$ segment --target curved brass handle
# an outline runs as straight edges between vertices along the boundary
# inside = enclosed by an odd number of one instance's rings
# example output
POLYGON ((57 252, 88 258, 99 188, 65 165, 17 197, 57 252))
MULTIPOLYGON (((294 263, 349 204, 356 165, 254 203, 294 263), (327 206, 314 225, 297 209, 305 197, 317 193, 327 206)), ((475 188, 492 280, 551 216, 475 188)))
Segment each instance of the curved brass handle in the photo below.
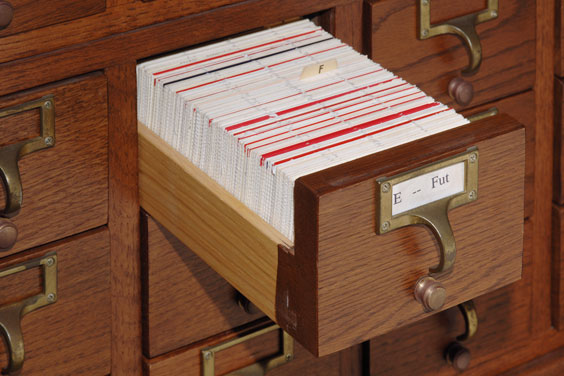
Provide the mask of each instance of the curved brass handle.
POLYGON ((462 342, 466 341, 472 338, 476 333, 478 329, 478 318, 475 306, 473 301, 469 299, 469 301, 459 304, 458 307, 461 312, 465 322, 465 333, 456 337, 457 341, 462 342))
POLYGON ((40 99, 6 109, 0 110, 0 120, 5 117, 37 108, 40 108, 41 128, 41 135, 37 137, 0 148, 0 173, 6 192, 6 203, 4 209, 0 211, 0 217, 12 217, 18 214, 21 208, 23 199, 23 190, 18 165, 19 159, 26 155, 36 151, 54 146, 55 142, 55 113, 53 96, 47 96, 40 99))
MULTIPOLYGON (((224 376, 263 376, 271 370, 289 362, 294 358, 294 347, 293 338, 282 330, 282 343, 281 354, 263 360, 251 365, 232 372, 224 376)), ((203 367, 202 376, 215 376, 215 354, 220 351, 224 350, 262 335, 281 328, 277 325, 271 325, 241 337, 213 346, 205 348, 201 350, 203 367)))
POLYGON ((430 6, 431 0, 420 0, 419 13, 420 32, 419 39, 427 39, 436 36, 446 34, 453 34, 457 36, 464 42, 469 58, 469 65, 461 72, 465 75, 471 75, 477 73, 482 61, 482 49, 480 39, 476 31, 475 25, 498 18, 498 0, 488 0, 488 8, 479 12, 459 17, 437 25, 431 25, 430 6))
POLYGON ((7 345, 10 356, 8 366, 2 370, 2 374, 12 374, 20 370, 23 366, 25 358, 24 341, 21 326, 21 318, 27 314, 39 308, 55 303, 57 300, 57 257, 56 253, 50 253, 41 258, 32 260, 0 271, 0 278, 21 272, 36 267, 43 267, 43 277, 44 291, 40 294, 25 299, 21 301, 9 304, 0 308, 0 332, 4 338, 7 345))
POLYGON ((467 118, 470 122, 474 122, 487 118, 492 117, 499 114, 499 110, 495 107, 493 107, 485 111, 477 113, 475 113, 467 117, 467 118))

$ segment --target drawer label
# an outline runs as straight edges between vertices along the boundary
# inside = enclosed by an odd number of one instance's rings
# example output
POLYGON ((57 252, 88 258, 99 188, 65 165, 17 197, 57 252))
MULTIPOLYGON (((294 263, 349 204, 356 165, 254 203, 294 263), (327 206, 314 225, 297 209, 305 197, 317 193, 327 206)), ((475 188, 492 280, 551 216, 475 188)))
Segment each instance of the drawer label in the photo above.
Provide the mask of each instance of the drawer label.
POLYGON ((453 165, 409 179, 397 184, 393 185, 392 196, 392 215, 394 216, 429 203, 457 194, 464 191, 465 171, 465 162, 460 162, 453 165))
POLYGON ((449 210, 474 201, 478 198, 478 162, 479 153, 476 147, 472 147, 465 152, 394 176, 377 179, 377 206, 376 211, 377 233, 383 234, 398 228, 412 224, 428 224, 433 221, 443 221, 444 217, 449 210))

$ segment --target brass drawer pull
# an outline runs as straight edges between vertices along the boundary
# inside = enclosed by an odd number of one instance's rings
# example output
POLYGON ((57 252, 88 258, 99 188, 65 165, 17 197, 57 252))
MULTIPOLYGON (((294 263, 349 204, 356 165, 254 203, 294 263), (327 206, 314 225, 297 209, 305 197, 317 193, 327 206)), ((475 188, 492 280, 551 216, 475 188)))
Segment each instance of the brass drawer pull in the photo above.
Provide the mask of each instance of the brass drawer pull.
POLYGON ((463 371, 467 369, 470 363, 471 357, 471 352, 461 343, 468 341, 476 334, 478 327, 478 318, 474 303, 472 300, 459 304, 458 307, 465 321, 465 333, 457 337, 455 341, 449 344, 445 351, 445 361, 458 371, 463 371))
POLYGON ((498 16, 498 0, 488 0, 488 8, 484 10, 453 19, 444 23, 436 25, 431 25, 431 0, 419 0, 419 21, 420 25, 419 36, 420 39, 427 39, 436 36, 446 34, 453 34, 459 37, 464 43, 468 53, 469 59, 469 65, 461 72, 465 75, 471 75, 477 72, 482 62, 482 49, 480 39, 476 31, 476 25, 497 18, 498 16))
POLYGON ((24 342, 21 326, 21 319, 27 314, 42 307, 55 303, 58 299, 57 292, 57 256, 55 252, 47 254, 43 257, 1 270, 0 271, 0 278, 9 276, 36 267, 42 267, 43 283, 43 292, 37 295, 30 297, 18 302, 13 303, 0 307, 0 332, 4 337, 6 343, 10 354, 8 366, 2 370, 2 374, 11 374, 19 371, 22 367, 25 359, 24 342))
POLYGON ((419 168, 391 177, 385 177, 377 180, 378 206, 376 214, 377 224, 377 233, 382 235, 396 229, 411 225, 423 225, 430 229, 436 239, 439 246, 439 265, 429 268, 429 274, 418 279, 414 288, 414 296, 427 312, 441 309, 446 299, 446 291, 443 285, 435 279, 453 270, 456 257, 456 245, 453 231, 448 218, 448 212, 452 209, 475 201, 478 197, 478 163, 479 153, 476 147, 472 147, 462 154, 419 168))
MULTIPOLYGON (((282 330, 282 350, 281 354, 260 361, 251 365, 232 372, 225 376, 260 376, 264 375, 271 370, 289 362, 294 358, 294 345, 293 338, 282 330)), ((217 345, 208 347, 201 350, 203 369, 202 376, 215 376, 215 353, 232 347, 273 331, 281 328, 277 325, 272 325, 265 328, 260 329, 244 336, 233 339, 217 345)))
POLYGON ((18 214, 22 206, 23 194, 23 190, 18 167, 18 161, 24 156, 39 150, 54 146, 55 142, 55 112, 53 96, 46 96, 46 97, 6 109, 0 110, 0 120, 5 117, 37 108, 40 108, 41 127, 40 136, 13 144, 0 148, 0 172, 5 189, 6 195, 6 204, 4 209, 0 213, 0 217, 12 217, 18 214))
POLYGON ((499 114, 499 110, 495 107, 494 107, 482 112, 476 113, 469 116, 467 118, 470 122, 474 122, 490 117, 494 116, 499 114))

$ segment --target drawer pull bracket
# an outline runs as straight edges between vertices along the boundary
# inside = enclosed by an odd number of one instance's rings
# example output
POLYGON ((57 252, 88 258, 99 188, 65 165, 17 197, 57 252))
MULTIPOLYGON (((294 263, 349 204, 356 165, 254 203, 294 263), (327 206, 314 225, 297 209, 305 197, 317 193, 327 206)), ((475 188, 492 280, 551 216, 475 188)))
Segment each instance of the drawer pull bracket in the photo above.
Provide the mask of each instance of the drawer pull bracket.
POLYGON ((477 72, 481 64, 482 58, 482 49, 480 39, 476 31, 476 25, 497 18, 498 16, 498 0, 488 0, 488 8, 478 12, 459 17, 437 25, 431 25, 431 0, 419 0, 419 22, 420 26, 419 33, 419 38, 423 40, 436 36, 446 34, 453 34, 462 39, 467 50, 469 58, 469 65, 461 72, 465 75, 471 75, 477 72))
POLYGON ((22 206, 23 194, 23 190, 18 165, 18 161, 24 156, 39 150, 54 146, 55 142, 55 112, 53 96, 46 96, 46 97, 6 109, 0 110, 0 121, 4 117, 31 110, 36 108, 40 108, 41 129, 40 136, 9 145, 0 148, 0 174, 5 188, 6 198, 6 204, 3 210, 0 211, 0 217, 5 217, 9 218, 18 214, 22 206))
POLYGON ((0 278, 5 277, 37 267, 42 267, 43 283, 43 292, 37 295, 29 297, 21 301, 13 303, 0 307, 0 332, 3 336, 7 345, 9 352, 9 363, 7 367, 2 370, 2 374, 12 374, 19 371, 22 367, 25 359, 24 342, 21 327, 21 319, 27 314, 42 307, 55 303, 57 299, 57 256, 55 252, 44 255, 44 257, 28 261, 23 263, 0 271, 0 278))
POLYGON ((477 200, 478 196, 478 158, 479 154, 477 148, 473 147, 463 153, 420 168, 396 175, 390 178, 386 177, 377 180, 377 193, 376 232, 381 235, 402 227, 413 225, 423 225, 430 229, 436 239, 439 246, 439 265, 430 268, 428 278, 420 278, 416 284, 414 292, 417 301, 422 303, 426 311, 432 311, 441 309, 447 294, 444 288, 436 279, 452 270, 456 257, 456 245, 453 231, 448 218, 448 212, 452 209, 477 200))
MULTIPOLYGON (((265 359, 251 365, 232 372, 225 376, 260 376, 264 375, 271 370, 289 362, 294 358, 294 345, 293 338, 282 330, 282 344, 281 353, 270 358, 265 359)), ((201 350, 203 369, 202 376, 215 376, 215 353, 232 347, 273 331, 281 328, 277 325, 272 325, 258 330, 251 333, 217 345, 208 347, 201 350)))

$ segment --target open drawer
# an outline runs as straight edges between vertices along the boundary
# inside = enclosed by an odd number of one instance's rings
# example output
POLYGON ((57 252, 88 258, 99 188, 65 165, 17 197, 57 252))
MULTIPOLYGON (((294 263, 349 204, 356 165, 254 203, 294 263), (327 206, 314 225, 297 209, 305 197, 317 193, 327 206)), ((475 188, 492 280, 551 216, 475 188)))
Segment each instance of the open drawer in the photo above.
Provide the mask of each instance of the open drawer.
POLYGON ((319 356, 332 353, 423 318, 437 311, 448 308, 520 279, 522 267, 525 137, 524 127, 508 116, 499 115, 378 153, 298 179, 294 189, 295 242, 291 242, 260 218, 143 125, 139 127, 139 181, 141 206, 236 288, 310 351, 319 356), (447 187, 437 194, 430 190, 442 183, 447 187), (444 272, 430 273, 437 262, 444 272), (412 200, 408 195, 422 194, 424 198, 412 200), (394 209, 394 204, 407 205, 394 209))

